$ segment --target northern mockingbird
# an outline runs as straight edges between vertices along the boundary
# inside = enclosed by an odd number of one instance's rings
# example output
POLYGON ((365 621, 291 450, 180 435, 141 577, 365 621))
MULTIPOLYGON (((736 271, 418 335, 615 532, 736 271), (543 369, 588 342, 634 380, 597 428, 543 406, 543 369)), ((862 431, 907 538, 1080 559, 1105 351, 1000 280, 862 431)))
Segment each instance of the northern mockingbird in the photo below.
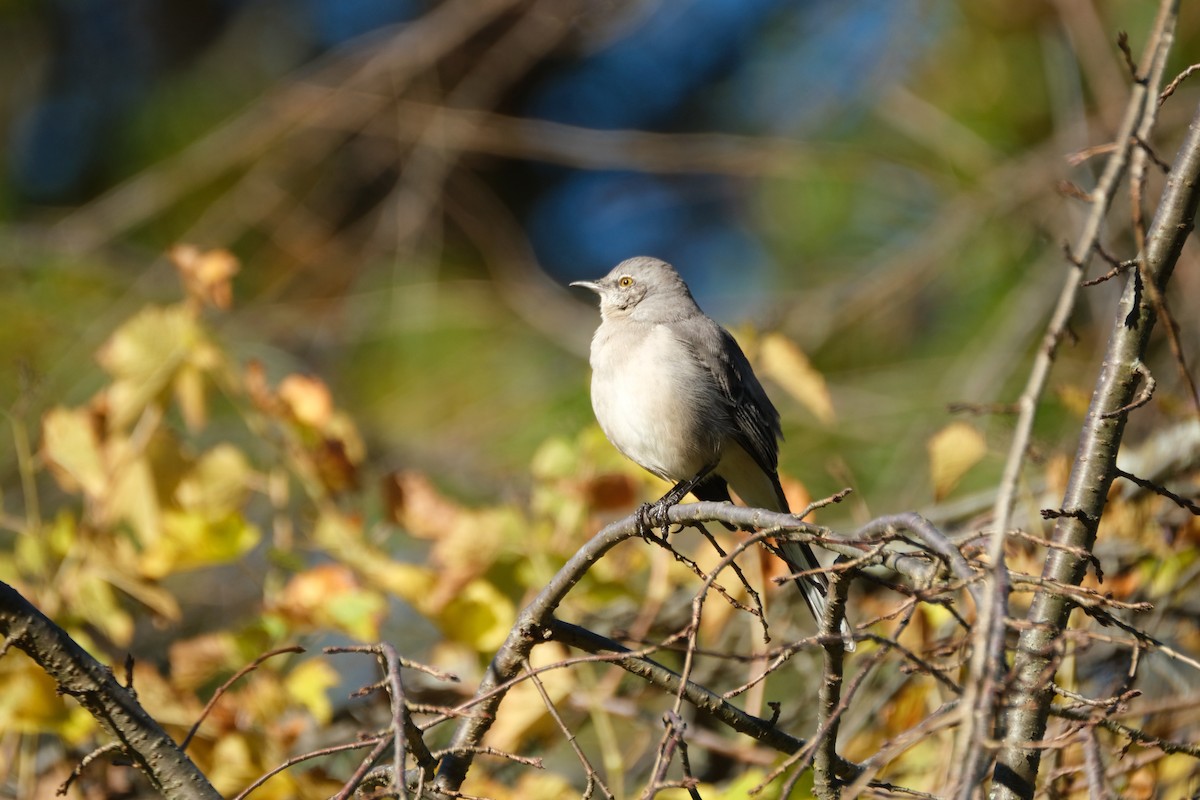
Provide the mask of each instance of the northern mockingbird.
MULTIPOLYGON (((599 294, 601 322, 591 342, 591 397, 595 416, 608 439, 622 454, 660 478, 677 484, 656 506, 660 513, 690 492, 701 500, 730 501, 730 487, 749 506, 791 513, 778 476, 778 440, 782 437, 779 416, 733 336, 700 310, 683 280, 669 264, 647 256, 625 260, 600 280, 571 283, 599 294)), ((829 586, 823 574, 812 574, 796 581, 816 620, 822 620, 829 586)), ((793 571, 813 570, 820 566, 807 543, 780 540, 779 548, 793 571)), ((848 625, 842 624, 847 649, 853 649, 853 637, 848 625)))

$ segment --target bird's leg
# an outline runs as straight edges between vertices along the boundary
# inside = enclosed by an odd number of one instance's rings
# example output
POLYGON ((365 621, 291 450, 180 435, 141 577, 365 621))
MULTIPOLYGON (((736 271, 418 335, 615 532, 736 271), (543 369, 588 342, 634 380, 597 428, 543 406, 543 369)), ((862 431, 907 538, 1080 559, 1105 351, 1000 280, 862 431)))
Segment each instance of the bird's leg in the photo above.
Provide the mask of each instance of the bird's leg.
POLYGON ((718 465, 714 463, 704 467, 694 476, 678 483, 662 497, 653 504, 645 503, 637 510, 639 526, 645 530, 651 530, 655 528, 663 528, 664 532, 670 526, 667 514, 670 508, 678 503, 688 494, 706 479, 718 465))

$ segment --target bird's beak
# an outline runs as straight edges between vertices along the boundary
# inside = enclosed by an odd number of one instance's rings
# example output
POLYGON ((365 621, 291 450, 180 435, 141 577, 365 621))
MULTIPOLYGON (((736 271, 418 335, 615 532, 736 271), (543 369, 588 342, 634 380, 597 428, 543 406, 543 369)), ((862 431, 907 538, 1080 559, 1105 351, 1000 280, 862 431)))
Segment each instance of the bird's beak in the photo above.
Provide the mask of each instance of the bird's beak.
POLYGON ((574 287, 580 287, 585 288, 595 293, 600 294, 601 292, 601 288, 598 282, 590 281, 576 281, 570 283, 569 286, 574 287))

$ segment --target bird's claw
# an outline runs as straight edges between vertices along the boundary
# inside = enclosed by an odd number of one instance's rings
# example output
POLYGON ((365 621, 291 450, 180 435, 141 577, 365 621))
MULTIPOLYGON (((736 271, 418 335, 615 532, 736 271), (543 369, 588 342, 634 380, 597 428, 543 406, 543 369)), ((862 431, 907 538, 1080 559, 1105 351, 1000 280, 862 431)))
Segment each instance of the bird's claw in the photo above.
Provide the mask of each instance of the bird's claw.
POLYGON ((665 498, 654 503, 643 503, 636 512, 638 526, 643 534, 652 534, 655 529, 662 529, 666 533, 670 525, 668 514, 669 510, 673 503, 664 502, 665 498))

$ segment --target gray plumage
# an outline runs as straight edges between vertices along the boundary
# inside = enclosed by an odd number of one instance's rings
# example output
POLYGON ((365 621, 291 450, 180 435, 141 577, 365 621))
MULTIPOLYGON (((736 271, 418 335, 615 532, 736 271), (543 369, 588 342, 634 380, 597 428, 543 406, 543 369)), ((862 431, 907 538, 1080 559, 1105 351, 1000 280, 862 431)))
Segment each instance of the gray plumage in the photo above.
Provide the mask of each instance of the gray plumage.
MULTIPOLYGON (((601 280, 573 282, 598 294, 602 321, 593 338, 590 359, 592 368, 591 399, 596 418, 610 442, 626 457, 663 479, 675 483, 687 482, 706 470, 712 470, 691 492, 701 500, 729 500, 730 487, 750 506, 785 512, 790 510, 778 477, 778 440, 782 438, 779 416, 734 337, 700 310, 681 276, 669 265, 652 257, 626 259, 601 280)), ((797 580, 809 608, 818 620, 823 614, 828 587, 824 575, 816 574, 797 580)), ((779 543, 792 571, 813 570, 820 566, 807 544, 798 542, 779 543)), ((848 649, 854 648, 848 625, 843 627, 848 649)))

